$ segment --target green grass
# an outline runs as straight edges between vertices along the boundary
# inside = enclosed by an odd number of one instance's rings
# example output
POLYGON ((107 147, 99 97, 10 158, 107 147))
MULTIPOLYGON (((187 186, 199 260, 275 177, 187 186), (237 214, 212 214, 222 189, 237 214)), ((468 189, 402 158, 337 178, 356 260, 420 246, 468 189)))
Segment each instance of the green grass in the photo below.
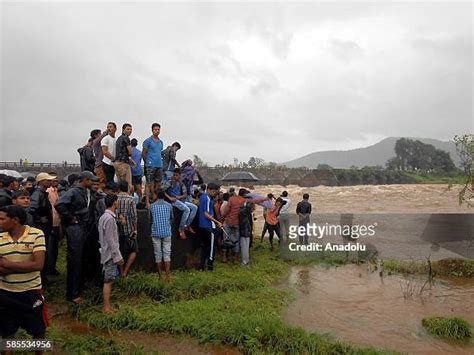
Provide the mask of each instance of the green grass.
MULTIPOLYGON (((460 259, 445 259, 431 262, 433 275, 456 277, 464 277, 469 278, 474 277, 474 260, 460 259)), ((429 270, 427 262, 417 261, 389 260, 383 260, 383 269, 387 271, 404 274, 427 274, 429 270)))
POLYGON ((415 183, 424 184, 453 184, 451 185, 459 184, 461 185, 466 183, 467 176, 460 174, 455 175, 451 176, 444 176, 426 173, 420 172, 403 172, 404 175, 410 178, 414 179, 415 183))
POLYGON ((463 319, 456 317, 444 318, 446 317, 427 317, 422 320, 422 324, 430 334, 440 338, 452 340, 466 340, 472 338, 473 334, 471 325, 463 319))
POLYGON ((243 291, 272 285, 288 272, 288 267, 274 256, 267 253, 262 253, 255 261, 252 268, 241 268, 240 265, 218 265, 214 272, 184 271, 173 273, 173 280, 171 284, 165 284, 159 280, 156 274, 135 273, 118 284, 118 290, 129 296, 146 295, 152 299, 168 303, 173 301, 190 300, 219 294, 231 291, 243 291))
POLYGON ((137 345, 123 342, 119 340, 101 336, 93 335, 80 335, 74 334, 67 330, 52 327, 48 329, 47 338, 53 341, 53 347, 55 351, 61 350, 63 352, 70 354, 93 354, 100 351, 100 354, 146 354, 142 347, 137 345))
POLYGON ((280 353, 291 354, 304 353, 345 354, 377 354, 377 350, 371 349, 359 350, 349 345, 336 341, 329 336, 309 333, 300 328, 285 325, 281 317, 281 313, 290 296, 287 292, 268 287, 259 287, 252 290, 240 291, 231 291, 199 299, 162 303, 141 298, 138 302, 129 303, 121 302, 116 313, 111 315, 104 315, 100 313, 100 306, 94 307, 81 307, 75 309, 75 316, 92 326, 103 329, 117 329, 136 330, 144 332, 167 332, 175 334, 188 334, 204 343, 217 343, 233 346, 246 353, 260 352, 276 354, 280 353))
MULTIPOLYGON (((150 333, 163 332, 179 335, 189 335, 204 343, 212 343, 235 347, 245 353, 295 354, 304 353, 347 354, 372 354, 389 353, 373 349, 361 349, 338 341, 328 335, 309 333, 301 328, 286 325, 282 317, 283 309, 292 298, 292 293, 277 286, 289 273, 292 262, 285 262, 280 259, 277 252, 270 252, 267 244, 264 248, 255 248, 252 253, 252 266, 244 269, 238 265, 217 263, 215 272, 182 271, 173 273, 171 285, 162 283, 155 274, 133 273, 125 280, 121 280, 114 285, 112 302, 117 311, 113 314, 105 315, 101 312, 101 290, 97 288, 89 288, 86 293, 87 304, 80 306, 73 306, 69 308, 71 315, 93 327, 105 330, 133 330, 150 333)), ((58 337, 59 345, 69 351, 81 350, 88 351, 103 340, 81 336, 77 339, 58 337)), ((61 301, 64 297, 64 283, 61 276, 58 283, 47 291, 47 299, 61 301)), ((121 347, 120 343, 106 343, 110 340, 105 339, 106 346, 121 347)), ((328 259, 329 264, 341 264, 340 260, 332 262, 328 259)), ((60 268, 64 267, 61 261, 60 268)))
MULTIPOLYGON (((117 339, 113 339, 109 337, 87 334, 81 335, 75 334, 68 330, 60 328, 56 326, 51 326, 47 329, 46 338, 52 342, 52 349, 55 353, 78 354, 93 354, 100 350, 100 354, 128 354, 132 355, 146 354, 142 347, 128 342, 126 343, 117 339)), ((33 339, 21 328, 16 335, 17 339, 33 339)), ((24 351, 20 351, 19 354, 29 354, 29 352, 24 351)))

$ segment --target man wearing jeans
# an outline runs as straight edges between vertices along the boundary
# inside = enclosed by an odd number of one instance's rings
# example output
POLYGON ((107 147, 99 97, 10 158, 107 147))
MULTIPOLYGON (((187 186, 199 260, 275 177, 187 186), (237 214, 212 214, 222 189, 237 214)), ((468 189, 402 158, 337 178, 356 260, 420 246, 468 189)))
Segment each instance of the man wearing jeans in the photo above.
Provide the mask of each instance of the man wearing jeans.
POLYGON ((165 274, 165 282, 170 283, 171 244, 171 237, 172 233, 171 226, 171 222, 173 218, 173 207, 164 200, 165 196, 164 190, 160 188, 156 190, 157 197, 157 201, 152 204, 150 210, 152 224, 151 233, 155 256, 156 268, 161 280, 162 270, 162 263, 164 264, 165 274))
POLYGON ((170 201, 173 207, 174 206, 184 213, 182 213, 181 221, 179 227, 179 235, 181 239, 186 239, 185 230, 194 233, 191 227, 191 224, 195 217, 197 212, 197 206, 192 203, 186 201, 187 195, 187 191, 185 185, 181 181, 181 171, 179 168, 175 168, 172 175, 171 180, 166 183, 164 187, 165 193, 166 198, 170 201))

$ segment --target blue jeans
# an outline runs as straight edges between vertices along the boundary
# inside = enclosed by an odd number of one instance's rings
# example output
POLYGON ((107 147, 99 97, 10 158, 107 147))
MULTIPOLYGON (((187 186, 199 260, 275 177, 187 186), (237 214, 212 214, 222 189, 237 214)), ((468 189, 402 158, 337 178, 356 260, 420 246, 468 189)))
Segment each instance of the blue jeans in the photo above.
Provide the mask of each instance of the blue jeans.
POLYGON ((198 208, 197 206, 191 203, 187 202, 179 201, 174 202, 172 205, 177 208, 181 211, 183 212, 182 215, 179 227, 179 232, 183 231, 185 227, 190 226, 196 215, 198 208))

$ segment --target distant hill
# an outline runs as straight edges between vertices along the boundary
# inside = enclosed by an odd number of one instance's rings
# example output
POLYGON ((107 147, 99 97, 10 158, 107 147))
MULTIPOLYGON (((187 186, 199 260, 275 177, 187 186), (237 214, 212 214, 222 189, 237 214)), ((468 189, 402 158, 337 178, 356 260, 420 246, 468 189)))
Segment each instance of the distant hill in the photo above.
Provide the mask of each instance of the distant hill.
MULTIPOLYGON (((350 150, 342 151, 335 150, 329 151, 314 152, 307 155, 288 162, 282 163, 291 168, 302 167, 315 168, 320 164, 327 164, 334 168, 348 168, 352 166, 362 167, 380 165, 384 167, 387 161, 396 155, 394 149, 396 141, 402 137, 389 137, 373 145, 367 147, 350 150)), ((419 140, 424 143, 432 145, 439 149, 449 152, 451 157, 456 165, 459 166, 460 160, 456 152, 456 148, 454 142, 448 142, 427 138, 418 138, 406 137, 415 140, 419 140)))

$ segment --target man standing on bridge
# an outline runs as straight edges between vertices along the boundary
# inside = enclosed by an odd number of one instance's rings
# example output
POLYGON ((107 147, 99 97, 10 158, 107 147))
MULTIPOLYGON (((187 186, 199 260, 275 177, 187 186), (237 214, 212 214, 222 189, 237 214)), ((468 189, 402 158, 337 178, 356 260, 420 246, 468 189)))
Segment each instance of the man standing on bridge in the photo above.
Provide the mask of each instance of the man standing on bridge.
POLYGON ((161 153, 164 145, 162 140, 159 137, 161 126, 157 123, 153 123, 151 127, 152 129, 152 135, 143 142, 142 156, 144 161, 146 178, 146 187, 145 191, 146 203, 146 207, 150 208, 150 194, 153 196, 154 191, 161 187, 161 185, 163 178, 163 165, 161 153))

